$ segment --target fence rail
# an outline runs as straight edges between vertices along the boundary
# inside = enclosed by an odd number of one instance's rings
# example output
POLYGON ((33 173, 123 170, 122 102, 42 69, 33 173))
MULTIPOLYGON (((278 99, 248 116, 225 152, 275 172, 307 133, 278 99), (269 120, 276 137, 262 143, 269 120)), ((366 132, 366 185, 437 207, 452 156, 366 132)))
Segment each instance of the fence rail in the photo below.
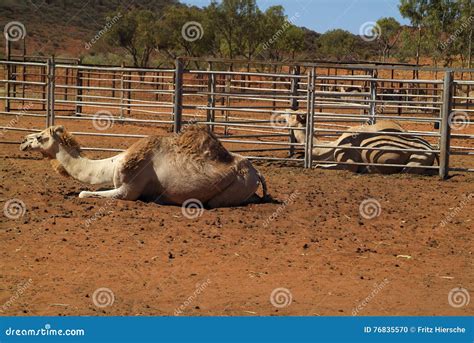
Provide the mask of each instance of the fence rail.
MULTIPOLYGON (((312 155, 313 148, 324 147, 323 143, 346 132, 356 134, 360 132, 349 127, 379 120, 397 120, 406 128, 406 132, 386 133, 390 135, 422 137, 432 145, 431 152, 439 156, 440 164, 432 167, 445 179, 450 171, 474 171, 471 160, 474 153, 474 133, 472 116, 474 112, 474 69, 452 70, 382 65, 335 65, 327 63, 274 64, 269 71, 258 62, 252 69, 249 61, 208 60, 204 69, 189 69, 185 59, 176 59, 174 68, 136 68, 121 66, 93 66, 58 62, 51 58, 43 62, 1 61, 0 96, 5 106, 0 112, 2 136, 0 143, 13 144, 4 133, 34 132, 59 122, 76 127, 75 134, 94 139, 92 145, 87 144, 83 150, 115 152, 126 149, 125 140, 116 144, 118 138, 136 139, 152 133, 151 128, 158 126, 179 132, 182 127, 192 122, 208 125, 231 150, 255 159, 299 163, 307 168, 328 163, 317 159, 312 155), (306 114, 306 122, 304 128, 289 128, 282 118, 288 108, 306 114), (100 132, 103 128, 95 124, 108 120, 128 132, 100 132), (305 141, 297 143, 293 134, 294 130, 304 131, 305 141), (415 79, 407 76, 411 71, 420 77, 415 79), (94 128, 85 132, 83 127, 91 124, 94 128)), ((387 148, 372 148, 348 147, 355 150, 393 151, 387 148)), ((418 149, 400 149, 400 151, 416 153, 418 149)))

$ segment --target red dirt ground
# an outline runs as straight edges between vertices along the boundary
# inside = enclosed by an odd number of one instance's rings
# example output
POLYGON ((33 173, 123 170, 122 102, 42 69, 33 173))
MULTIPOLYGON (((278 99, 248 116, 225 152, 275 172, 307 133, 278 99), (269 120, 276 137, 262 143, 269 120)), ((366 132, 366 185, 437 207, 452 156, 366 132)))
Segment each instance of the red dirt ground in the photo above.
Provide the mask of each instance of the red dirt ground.
POLYGON ((37 154, 19 152, 18 145, 0 145, 1 177, 0 194, 1 206, 11 198, 25 202, 26 214, 17 220, 1 216, 0 246, 1 262, 0 285, 0 310, 2 315, 174 315, 178 309, 184 315, 352 315, 359 304, 358 315, 473 315, 474 302, 459 308, 449 305, 448 294, 453 288, 462 287, 472 294, 474 278, 472 240, 474 199, 466 197, 474 192, 474 175, 454 173, 451 179, 441 182, 437 177, 357 175, 342 171, 305 170, 300 168, 264 163, 256 164, 267 179, 271 195, 280 203, 255 204, 243 207, 207 210, 195 220, 184 217, 180 207, 160 206, 152 203, 79 199, 79 191, 94 188, 57 175, 37 154), (380 215, 372 219, 364 219, 358 210, 361 202, 370 198, 376 199, 381 205, 380 215), (93 292, 103 286, 114 293, 114 304, 102 308, 94 305, 93 292), (293 301, 287 307, 274 307, 269 298, 275 288, 287 288, 293 301), (449 224, 441 224, 448 217, 449 224))

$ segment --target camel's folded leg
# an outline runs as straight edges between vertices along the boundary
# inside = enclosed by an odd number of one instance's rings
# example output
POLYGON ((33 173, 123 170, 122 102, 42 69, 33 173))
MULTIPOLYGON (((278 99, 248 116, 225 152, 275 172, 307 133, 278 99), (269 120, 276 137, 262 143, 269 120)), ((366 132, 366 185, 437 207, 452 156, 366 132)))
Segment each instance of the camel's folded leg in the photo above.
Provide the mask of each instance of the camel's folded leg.
POLYGON ((341 169, 339 165, 337 164, 317 164, 316 163, 315 168, 330 169, 341 169))
POLYGON ((416 174, 425 174, 430 175, 437 174, 436 170, 428 168, 419 168, 426 166, 432 166, 434 161, 434 156, 418 155, 414 154, 410 157, 409 161, 403 169, 401 173, 416 174))
POLYGON ((140 197, 140 192, 134 191, 129 186, 125 184, 119 187, 120 188, 104 191, 98 191, 94 192, 88 191, 83 191, 79 193, 79 198, 111 198, 123 200, 136 200, 140 197))

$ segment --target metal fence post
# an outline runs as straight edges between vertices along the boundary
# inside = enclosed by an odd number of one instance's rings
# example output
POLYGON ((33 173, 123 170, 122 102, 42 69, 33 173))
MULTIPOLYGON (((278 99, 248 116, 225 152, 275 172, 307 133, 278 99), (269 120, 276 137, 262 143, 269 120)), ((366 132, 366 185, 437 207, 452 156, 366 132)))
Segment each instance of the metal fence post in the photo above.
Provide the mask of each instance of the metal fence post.
MULTIPOLYGON (((6 76, 5 89, 5 97, 6 95, 5 104, 5 110, 6 112, 10 112, 10 98, 9 100, 10 94, 10 85, 9 81, 11 80, 11 65, 7 63, 5 66, 6 70, 5 72, 6 76)), ((11 61, 11 43, 10 39, 6 39, 6 57, 7 61, 11 61)))
MULTIPOLYGON (((369 114, 370 118, 369 120, 369 124, 375 124, 376 120, 376 102, 375 102, 377 98, 377 84, 376 80, 371 80, 370 83, 370 93, 369 114)), ((372 79, 376 79, 377 77, 377 71, 375 68, 372 72, 372 76, 371 74, 372 79)))
POLYGON ((124 116, 124 101, 125 91, 124 86, 125 88, 124 73, 124 69, 123 71, 124 66, 124 62, 121 63, 120 82, 120 118, 121 120, 124 116))
MULTIPOLYGON (((214 73, 210 73, 209 75, 208 73, 208 101, 207 106, 212 108, 211 109, 207 109, 207 119, 205 119, 209 122, 214 122, 215 118, 215 110, 214 110, 216 99, 215 95, 216 89, 216 78, 214 73)), ((213 70, 212 66, 212 62, 208 62, 208 71, 212 71, 213 70)), ((210 125, 210 128, 213 132, 214 128, 214 125, 210 125)))
POLYGON ((55 101, 55 64, 54 55, 47 60, 47 83, 48 81, 47 88, 47 108, 46 127, 54 125, 55 121, 54 105, 55 101))
POLYGON ((314 127, 314 118, 315 96, 315 67, 313 67, 309 70, 308 75, 307 98, 307 113, 306 120, 305 145, 304 168, 311 168, 313 159, 312 158, 313 143, 314 127))
POLYGON ((183 62, 179 57, 175 61, 175 67, 174 104, 173 117, 174 115, 174 132, 179 133, 181 129, 182 115, 182 104, 183 82, 183 78, 184 66, 183 62))
MULTIPOLYGON (((76 116, 81 116, 82 112, 82 105, 79 103, 82 102, 82 71, 78 66, 76 73, 76 88, 77 86, 76 93, 76 108, 75 112, 76 116)), ((81 64, 81 60, 80 59, 79 64, 81 64)))
MULTIPOLYGON (((298 96, 299 83, 300 79, 295 77, 291 79, 290 92, 292 97, 290 102, 291 110, 295 111, 299 109, 299 104, 297 96, 298 96)), ((294 135, 294 131, 293 130, 289 130, 289 141, 290 143, 288 155, 290 157, 294 156, 295 146, 291 144, 296 143, 296 139, 294 135)), ((297 65, 293 67, 292 71, 292 75, 300 75, 301 70, 299 65, 297 65)))
POLYGON ((443 97, 441 111, 440 141, 439 144, 440 153, 439 164, 439 175, 441 179, 445 179, 448 177, 449 169, 450 137, 450 120, 452 106, 453 94, 452 95, 453 87, 453 71, 446 71, 444 76, 443 89, 443 97))
MULTIPOLYGON (((299 78, 295 78, 297 77, 291 79, 291 97, 292 95, 291 104, 291 109, 294 110, 298 110, 299 106, 298 99, 297 100, 299 85, 299 78)), ((298 65, 294 67, 292 71, 292 75, 300 75, 300 66, 298 65)))

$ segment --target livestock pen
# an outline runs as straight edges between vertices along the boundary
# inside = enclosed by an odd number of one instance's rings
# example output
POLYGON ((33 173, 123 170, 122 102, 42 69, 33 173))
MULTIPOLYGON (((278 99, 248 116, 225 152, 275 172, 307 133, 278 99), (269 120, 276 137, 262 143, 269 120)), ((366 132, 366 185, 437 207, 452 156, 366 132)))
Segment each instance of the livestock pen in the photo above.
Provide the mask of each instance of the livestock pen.
POLYGON ((42 60, 2 61, 0 96, 4 105, 0 110, 1 197, 3 209, 0 252, 3 264, 1 297, 6 302, 2 309, 8 315, 309 315, 470 315, 471 307, 450 307, 448 294, 459 287, 469 287, 474 277, 471 269, 473 176, 468 162, 472 159, 472 71, 420 68, 414 77, 414 66, 399 65, 315 63, 273 64, 242 61, 181 59, 163 68, 134 68, 122 66, 94 66, 56 59, 42 60), (210 126, 229 149, 250 157, 266 179, 273 201, 230 208, 200 209, 194 217, 186 216, 186 208, 112 199, 79 199, 80 191, 98 189, 58 175, 35 153, 18 150, 23 135, 60 123, 76 135, 87 157, 106 157, 123 150, 139 138, 150 134, 169 135, 195 122, 210 126), (437 153, 449 146, 449 170, 442 171, 441 177, 451 176, 449 181, 410 175, 368 175, 308 168, 319 163, 308 154, 311 139, 332 140, 353 125, 393 118, 411 133, 429 141, 437 153), (306 115, 306 143, 296 143, 282 115, 290 108, 306 115), (289 306, 277 308, 268 300, 275 289, 283 288, 292 301, 289 306), (106 288, 115 302, 99 309, 93 302, 95 292, 106 288), (381 293, 360 311, 359 305, 375 288, 381 293), (23 295, 13 302, 8 301, 21 288, 23 295))
MULTIPOLYGON (((352 126, 384 120, 396 120, 408 131, 392 135, 414 135, 426 139, 440 159, 439 165, 428 167, 438 170, 441 177, 445 179, 450 171, 474 171, 471 158, 474 154, 472 119, 474 110, 473 69, 450 69, 369 63, 361 64, 337 64, 333 62, 301 63, 269 63, 216 59, 206 60, 178 58, 170 68, 134 68, 122 66, 95 66, 65 63, 51 58, 41 62, 0 61, 3 73, 0 79, 4 91, 1 97, 5 104, 0 114, 3 119, 0 125, 3 132, 34 132, 50 125, 60 123, 70 127, 77 123, 87 123, 90 129, 74 131, 76 135, 98 138, 95 146, 86 143, 84 150, 107 151, 123 151, 123 143, 153 133, 153 127, 167 128, 176 132, 189 122, 209 125, 230 149, 256 160, 292 162, 307 167, 328 162, 314 160, 311 152, 314 147, 321 147, 319 139, 333 139, 345 132, 352 126), (306 114, 306 128, 294 128, 305 131, 306 140, 297 144, 283 117, 288 108, 306 114), (31 121, 26 125, 25 117, 31 121)), ((1 142, 8 144, 18 142, 4 137, 1 142)), ((347 149, 372 149, 359 147, 351 147, 347 149)))

